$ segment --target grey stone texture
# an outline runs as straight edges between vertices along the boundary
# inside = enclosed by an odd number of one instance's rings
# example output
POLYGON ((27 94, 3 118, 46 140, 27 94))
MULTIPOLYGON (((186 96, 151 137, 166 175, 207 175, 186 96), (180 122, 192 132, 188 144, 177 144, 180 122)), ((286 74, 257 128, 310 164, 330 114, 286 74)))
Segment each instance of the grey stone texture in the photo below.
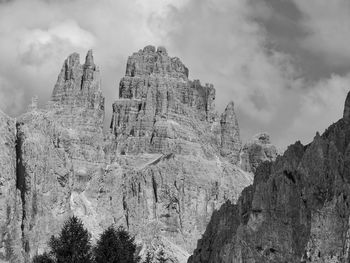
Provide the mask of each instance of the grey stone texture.
POLYGON ((50 236, 58 233, 64 221, 73 214, 81 218, 95 240, 104 229, 111 225, 123 225, 135 236, 143 256, 147 250, 156 253, 163 249, 171 262, 186 262, 196 245, 197 241, 204 232, 213 212, 226 202, 236 202, 243 188, 252 183, 253 175, 241 169, 238 164, 241 145, 237 120, 231 102, 221 117, 214 109, 215 91, 212 85, 189 80, 189 71, 178 58, 169 57, 165 48, 148 46, 128 58, 125 77, 120 81, 119 93, 120 97, 113 105, 113 114, 110 131, 104 131, 104 98, 101 91, 100 72, 94 62, 92 51, 88 52, 84 64, 80 63, 79 55, 74 53, 65 60, 49 102, 43 109, 38 108, 35 99, 27 112, 15 120, 0 114, 0 150, 1 180, 0 210, 1 216, 0 257, 3 262, 30 262, 32 256, 45 252, 50 236))
POLYGON ((264 162, 257 166, 253 184, 244 189, 237 203, 233 204, 228 201, 218 211, 213 213, 211 220, 193 255, 189 259, 188 263, 201 262, 245 262, 249 263, 266 262, 349 262, 350 258, 350 207, 349 203, 350 189, 350 145, 349 94, 345 104, 344 117, 332 125, 321 135, 317 133, 313 141, 306 146, 298 142, 288 147, 283 156, 277 157, 275 161, 264 162))

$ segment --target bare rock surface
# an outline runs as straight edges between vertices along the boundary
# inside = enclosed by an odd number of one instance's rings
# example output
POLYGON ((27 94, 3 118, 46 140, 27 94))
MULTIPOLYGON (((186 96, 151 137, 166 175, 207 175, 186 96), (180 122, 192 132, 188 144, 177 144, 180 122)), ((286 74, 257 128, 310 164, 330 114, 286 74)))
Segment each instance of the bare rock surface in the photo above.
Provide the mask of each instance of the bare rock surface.
POLYGON ((133 154, 142 153, 175 153, 189 155, 197 154, 206 155, 230 155, 233 163, 237 163, 240 146, 239 129, 232 102, 228 107, 220 119, 215 111, 215 90, 211 84, 201 85, 199 80, 192 81, 188 79, 189 71, 178 58, 169 57, 165 49, 161 48, 156 49, 152 46, 148 46, 129 57, 127 64, 126 75, 120 82, 119 94, 120 98, 113 105, 113 116, 111 127, 118 140, 118 149, 120 153, 129 153, 133 154), (211 131, 213 126, 218 127, 218 136, 211 131))
POLYGON ((270 142, 270 136, 266 133, 260 133, 253 136, 252 140, 246 143, 243 147, 240 152, 240 164, 242 169, 248 172, 255 172, 257 167, 263 162, 268 161, 274 161, 278 154, 276 147, 270 142))
POLYGON ((350 208, 349 204, 350 188, 349 171, 350 154, 350 123, 348 118, 349 94, 345 104, 344 117, 329 127, 321 136, 317 133, 312 143, 305 146, 298 142, 290 146, 282 156, 277 157, 275 161, 262 163, 256 168, 254 181, 253 185, 244 189, 237 204, 227 203, 214 213, 208 226, 194 253, 190 258, 188 262, 305 262, 349 262, 350 252, 349 248, 350 240, 349 230, 350 208))
POLYGON ((80 63, 79 55, 75 53, 69 56, 64 63, 53 92, 51 100, 45 108, 38 109, 34 101, 27 113, 17 119, 17 173, 22 182, 18 187, 19 195, 17 199, 21 211, 19 232, 21 236, 20 248, 22 253, 22 261, 29 262, 32 257, 45 251, 49 237, 58 233, 64 221, 73 214, 81 218, 95 240, 103 230, 112 224, 123 225, 135 235, 142 252, 164 250, 170 262, 186 262, 196 245, 197 241, 204 232, 213 212, 226 202, 236 202, 242 189, 252 183, 252 174, 244 171, 238 165, 240 143, 238 123, 231 103, 221 117, 214 110, 215 90, 212 85, 201 85, 199 81, 188 80, 189 71, 178 58, 169 57, 165 48, 161 47, 156 50, 154 46, 148 46, 129 57, 125 77, 121 80, 119 90, 120 97, 113 105, 113 115, 110 132, 103 132, 104 112, 104 99, 101 92, 99 71, 94 62, 92 52, 88 52, 84 64, 80 63))
POLYGON ((0 262, 19 262, 22 258, 22 241, 21 243, 22 235, 21 229, 22 215, 22 207, 21 200, 19 196, 20 192, 17 189, 17 184, 22 183, 16 175, 16 125, 15 120, 7 116, 2 112, 0 110, 0 227, 1 231, 0 236, 0 262))

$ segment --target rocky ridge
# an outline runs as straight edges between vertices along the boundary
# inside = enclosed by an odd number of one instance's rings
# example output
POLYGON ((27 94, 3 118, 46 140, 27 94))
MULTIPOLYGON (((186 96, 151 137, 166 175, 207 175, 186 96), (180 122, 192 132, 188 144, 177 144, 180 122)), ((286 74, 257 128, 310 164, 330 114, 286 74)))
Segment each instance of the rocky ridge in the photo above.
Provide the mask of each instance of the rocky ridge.
POLYGON ((200 262, 305 262, 349 262, 350 256, 350 227, 349 223, 350 215, 349 197, 350 193, 349 167, 350 157, 350 116, 349 112, 350 98, 350 92, 346 99, 343 118, 333 124, 321 135, 317 133, 313 141, 305 146, 298 142, 288 147, 285 153, 272 162, 264 162, 257 166, 253 184, 244 189, 237 203, 233 204, 228 201, 218 211, 213 213, 211 220, 193 255, 189 259, 189 263, 200 262))
POLYGON ((6 149, 0 153, 2 169, 1 178, 4 182, 0 189, 9 194, 0 196, 1 211, 7 219, 1 222, 2 232, 0 255, 5 262, 29 262, 34 255, 44 252, 50 235, 58 233, 65 219, 72 214, 78 215, 95 238, 110 224, 123 225, 136 235, 142 254, 147 250, 156 251, 163 247, 171 262, 185 262, 205 229, 214 211, 227 201, 236 202, 242 189, 252 182, 252 175, 239 168, 239 155, 241 144, 237 119, 231 102, 221 116, 214 111, 215 90, 211 84, 202 85, 198 80, 188 80, 189 71, 178 58, 169 57, 165 48, 148 46, 129 57, 125 75, 120 82, 119 92, 120 97, 113 105, 111 132, 103 132, 104 114, 104 100, 101 90, 99 69, 94 63, 92 51, 88 52, 84 64, 80 64, 79 55, 75 53, 69 56, 64 63, 53 91, 51 100, 45 108, 39 109, 34 102, 26 113, 17 119, 17 123, 6 116, 1 117, 0 137, 6 149))

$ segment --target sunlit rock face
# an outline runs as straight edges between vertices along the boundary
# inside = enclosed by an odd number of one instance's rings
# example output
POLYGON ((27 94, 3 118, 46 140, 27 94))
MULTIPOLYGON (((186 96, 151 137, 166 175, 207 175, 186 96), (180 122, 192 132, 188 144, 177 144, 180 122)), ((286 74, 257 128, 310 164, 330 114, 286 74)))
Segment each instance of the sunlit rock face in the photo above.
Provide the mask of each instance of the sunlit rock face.
POLYGON ((349 200, 350 192, 350 123, 348 114, 349 94, 345 104, 344 117, 331 126, 321 135, 317 133, 313 141, 305 146, 298 142, 288 147, 285 153, 272 162, 264 162, 256 168, 254 181, 253 185, 244 189, 237 204, 227 203, 214 213, 208 226, 194 253, 187 262, 320 262, 349 262, 350 253, 349 249, 350 239, 349 230, 350 208, 349 200))
POLYGON ((242 169, 248 172, 255 172, 257 168, 262 162, 269 161, 274 161, 278 155, 276 147, 270 142, 270 136, 266 133, 259 133, 254 136, 251 140, 244 145, 240 152, 240 164, 242 169))
POLYGON ((71 54, 64 63, 53 92, 51 100, 43 110, 32 105, 29 111, 17 120, 17 165, 22 184, 18 186, 20 210, 20 227, 22 260, 29 262, 33 256, 46 250, 49 237, 58 233, 64 221, 73 214, 81 218, 95 240, 103 230, 112 224, 125 226, 137 238, 142 254, 148 250, 156 252, 162 248, 172 262, 186 262, 206 228, 213 212, 227 201, 236 202, 242 189, 252 183, 252 174, 244 171, 238 166, 241 144, 237 120, 231 102, 221 116, 214 111, 215 90, 212 85, 201 85, 199 81, 188 80, 189 71, 179 59, 168 56, 165 48, 148 46, 129 57, 125 76, 121 80, 119 90, 120 97, 113 105, 113 114, 110 132, 103 132, 104 112, 104 99, 101 92, 99 71, 93 60, 92 51, 88 52, 84 64, 80 63, 79 54, 71 54))
MULTIPOLYGON (((205 149, 211 154, 222 147, 225 156, 230 151, 239 153, 240 147, 239 129, 232 103, 222 116, 222 124, 215 111, 215 90, 211 84, 201 85, 200 80, 190 81, 188 77, 189 71, 179 59, 168 56, 167 52, 164 47, 156 49, 152 46, 148 46, 128 58, 126 74, 120 82, 119 93, 120 99, 113 104, 113 116, 111 127, 118 140, 118 148, 120 153, 174 153, 191 155, 195 153, 205 155, 205 149), (215 137, 209 134, 211 127, 217 125, 219 136, 215 137), (213 145, 201 141, 206 134, 214 140, 213 145)), ((232 160, 233 164, 238 161, 238 156, 233 156, 232 160)))
POLYGON ((86 189, 90 184, 92 179, 104 173, 106 155, 104 149, 105 142, 103 132, 104 110, 104 99, 101 92, 99 72, 93 61, 92 52, 88 51, 84 65, 80 64, 79 55, 75 53, 69 56, 64 63, 53 92, 51 100, 43 110, 33 107, 17 120, 17 152, 18 166, 23 183, 20 189, 23 208, 22 233, 23 251, 24 259, 29 262, 31 257, 38 253, 42 253, 47 247, 48 238, 53 234, 57 234, 63 223, 70 215, 75 214, 80 215, 92 231, 98 231, 98 224, 86 219, 93 216, 94 211, 87 196, 86 189))

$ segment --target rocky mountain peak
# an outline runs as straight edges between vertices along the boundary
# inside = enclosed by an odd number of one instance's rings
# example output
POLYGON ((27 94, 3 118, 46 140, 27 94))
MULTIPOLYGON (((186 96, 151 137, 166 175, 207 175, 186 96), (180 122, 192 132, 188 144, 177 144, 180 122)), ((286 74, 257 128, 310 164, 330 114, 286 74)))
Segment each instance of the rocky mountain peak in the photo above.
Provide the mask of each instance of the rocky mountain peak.
POLYGON ((94 130, 95 127, 102 130, 104 118, 104 98, 102 94, 101 87, 100 73, 98 68, 94 62, 92 50, 88 50, 84 64, 80 64, 80 57, 78 53, 71 54, 65 61, 60 72, 52 94, 51 101, 49 105, 49 109, 58 114, 57 118, 68 125, 74 125, 87 126, 94 130), (72 115, 71 113, 74 108, 75 115, 72 115))
POLYGON ((251 140, 246 143, 242 148, 240 154, 240 164, 242 169, 249 172, 255 172, 258 166, 262 163, 266 161, 274 161, 278 154, 277 148, 270 142, 270 135, 264 131, 263 133, 259 133, 253 136, 251 140))
POLYGON ((187 67, 176 57, 172 57, 168 56, 167 50, 163 47, 158 47, 157 49, 153 46, 150 45, 143 48, 143 49, 129 57, 128 59, 126 71, 126 76, 132 77, 139 76, 145 76, 154 74, 167 76, 174 78, 180 78, 186 80, 189 73, 187 67))
POLYGON ((345 102, 344 108, 343 119, 348 120, 350 119, 350 91, 347 95, 345 102))
MULTIPOLYGON (((120 142, 121 151, 126 152, 192 152, 190 144, 199 142, 198 134, 204 129, 210 130, 211 123, 215 122, 217 118, 215 110, 215 89, 212 84, 202 85, 199 80, 188 80, 188 70, 178 58, 170 57, 164 47, 145 46, 145 48, 129 57, 126 68, 126 76, 121 79, 119 89, 119 99, 113 105, 114 112, 111 127, 120 142)), ((232 102, 227 108, 222 118, 222 124, 220 128, 220 139, 218 143, 223 150, 224 156, 230 155, 233 150, 236 160, 240 147, 239 129, 232 102)))
POLYGON ((51 100, 56 103, 63 105, 92 107, 97 108, 104 108, 104 101, 101 90, 100 83, 100 75, 98 70, 94 63, 93 58, 92 50, 89 50, 86 56, 85 64, 80 64, 80 57, 78 53, 71 54, 65 61, 63 65, 54 88, 51 100))
POLYGON ((262 144, 270 144, 270 135, 268 133, 264 132, 260 133, 259 133, 253 136, 253 140, 256 141, 257 141, 262 144))
POLYGON ((237 118, 234 109, 234 101, 229 102, 221 116, 220 125, 221 123, 221 155, 227 157, 231 159, 232 163, 237 163, 239 159, 239 154, 241 146, 240 132, 239 130, 237 118))
POLYGON ((224 111, 224 114, 227 115, 234 113, 234 102, 232 101, 230 101, 227 105, 224 111))
POLYGON ((168 54, 166 48, 162 46, 159 46, 157 49, 157 53, 167 56, 168 54))
POLYGON ((93 56, 93 51, 91 50, 89 50, 86 56, 84 67, 85 68, 89 68, 93 70, 95 70, 95 66, 93 56))

